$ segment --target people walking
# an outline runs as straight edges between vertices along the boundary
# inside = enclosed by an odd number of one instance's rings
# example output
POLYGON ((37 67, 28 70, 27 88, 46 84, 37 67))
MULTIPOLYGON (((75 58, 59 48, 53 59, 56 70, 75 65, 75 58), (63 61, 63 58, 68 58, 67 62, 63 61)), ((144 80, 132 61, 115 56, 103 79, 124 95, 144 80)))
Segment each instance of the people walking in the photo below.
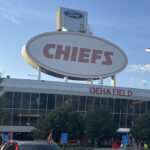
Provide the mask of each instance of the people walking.
POLYGON ((148 150, 148 144, 144 143, 144 150, 148 150))
POLYGON ((119 146, 115 141, 114 144, 112 146, 113 149, 118 149, 119 147, 119 146))

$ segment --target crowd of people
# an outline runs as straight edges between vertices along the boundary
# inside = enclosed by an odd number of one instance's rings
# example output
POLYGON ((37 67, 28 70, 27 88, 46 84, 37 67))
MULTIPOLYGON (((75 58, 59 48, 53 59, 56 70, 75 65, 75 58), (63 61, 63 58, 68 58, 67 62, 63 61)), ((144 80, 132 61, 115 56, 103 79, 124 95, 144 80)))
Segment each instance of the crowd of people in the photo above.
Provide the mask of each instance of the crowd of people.
POLYGON ((148 150, 148 144, 147 143, 142 141, 143 140, 138 140, 137 145, 138 149, 144 150, 148 150))
MULTIPOLYGON (((137 143, 137 149, 140 150, 149 150, 148 144, 145 142, 138 140, 137 143)), ((122 141, 121 142, 115 141, 114 142, 112 145, 112 149, 126 149, 126 146, 128 145, 124 145, 122 141)))

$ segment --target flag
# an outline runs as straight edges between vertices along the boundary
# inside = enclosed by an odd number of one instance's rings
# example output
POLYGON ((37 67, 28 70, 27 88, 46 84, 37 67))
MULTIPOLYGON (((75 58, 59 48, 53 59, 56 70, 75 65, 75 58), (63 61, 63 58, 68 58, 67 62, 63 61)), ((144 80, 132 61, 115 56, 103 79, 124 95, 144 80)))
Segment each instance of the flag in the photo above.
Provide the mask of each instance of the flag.
POLYGON ((49 136, 47 138, 48 141, 52 140, 52 131, 51 129, 49 136))
POLYGON ((10 133, 9 141, 10 139, 10 142, 13 138, 13 128, 10 133))

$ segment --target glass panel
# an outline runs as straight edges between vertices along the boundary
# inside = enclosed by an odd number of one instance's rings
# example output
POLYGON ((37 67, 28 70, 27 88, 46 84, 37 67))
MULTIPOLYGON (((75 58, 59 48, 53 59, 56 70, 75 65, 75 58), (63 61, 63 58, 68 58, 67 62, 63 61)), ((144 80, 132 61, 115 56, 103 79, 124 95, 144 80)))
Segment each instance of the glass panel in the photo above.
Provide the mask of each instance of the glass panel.
POLYGON ((101 98, 101 105, 107 106, 107 99, 109 98, 101 98))
POLYGON ((39 115, 46 115, 46 110, 39 110, 39 115))
POLYGON ((21 99, 22 93, 18 92, 14 92, 14 99, 13 104, 13 108, 20 108, 21 106, 21 99))
POLYGON ((4 109, 0 108, 0 125, 2 125, 3 121, 3 110, 4 109))
POLYGON ((121 113, 119 112, 123 113, 127 113, 127 100, 123 99, 115 99, 115 108, 114 112, 117 113, 121 113))
POLYGON ((120 121, 119 117, 120 119, 120 114, 114 114, 114 121, 116 124, 116 126, 117 124, 119 128, 119 119, 120 121))
POLYGON ((115 99, 115 107, 114 112, 116 113, 120 113, 121 110, 120 105, 120 99, 115 99))
POLYGON ((2 96, 0 98, 0 107, 3 108, 12 108, 12 102, 13 96, 13 92, 8 92, 6 93, 2 96))
POLYGON ((144 102, 141 102, 141 106, 140 113, 141 114, 146 112, 146 102, 142 101, 144 102))
POLYGON ((51 113, 53 110, 47 110, 47 114, 51 113))
POLYGON ((64 105, 71 105, 72 101, 72 96, 66 95, 64 97, 64 105))
POLYGON ((22 108, 29 108, 30 104, 30 99, 31 93, 23 93, 23 99, 22 104, 22 108))
POLYGON ((92 107, 93 109, 93 97, 87 97, 87 108, 86 109, 87 111, 91 109, 92 107))
POLYGON ((3 118, 2 119, 3 125, 11 125, 11 121, 12 119, 11 120, 12 113, 12 109, 4 109, 3 112, 3 118))
POLYGON ((134 114, 139 114, 140 106, 140 101, 134 101, 133 105, 134 103, 134 114))
POLYGON ((126 128, 126 114, 121 114, 120 119, 120 127, 126 128))
POLYGON ((79 110, 77 111, 85 111, 85 109, 86 97, 84 96, 80 96, 79 105, 79 110))
POLYGON ((133 115, 133 120, 137 119, 138 117, 139 119, 139 115, 133 115))
POLYGON ((40 94, 40 98, 39 109, 46 109, 47 98, 47 94, 40 94))
POLYGON ((32 93, 31 98, 31 104, 30 108, 32 109, 35 108, 33 109, 38 109, 39 107, 40 100, 39 93, 32 93))
POLYGON ((109 112, 113 113, 113 108, 114 110, 113 106, 114 108, 114 99, 110 98, 108 100, 108 108, 109 112))
POLYGON ((150 112, 150 101, 147 101, 147 112, 150 112))
POLYGON ((19 123, 21 118, 20 117, 20 110, 18 109, 14 109, 13 112, 13 116, 12 125, 19 125, 19 123))
POLYGON ((48 100, 47 109, 52 110, 55 108, 55 95, 53 94, 49 94, 48 96, 48 100))
POLYGON ((121 99, 120 105, 121 111, 121 113, 127 113, 127 104, 128 100, 124 99, 121 99))
POLYGON ((21 118, 21 125, 27 126, 29 121, 29 110, 27 109, 22 109, 21 112, 20 116, 21 118))
POLYGON ((29 122, 31 126, 35 126, 39 117, 39 112, 38 114, 37 110, 30 110, 30 115, 29 122))
POLYGON ((128 114, 133 114, 134 106, 134 101, 132 100, 128 100, 128 114))
POLYGON ((94 106, 100 106, 100 98, 96 97, 94 97, 94 106))
POLYGON ((62 107, 63 103, 63 95, 56 95, 56 107, 62 107))
POLYGON ((76 112, 78 109, 78 103, 79 99, 78 101, 79 97, 77 96, 72 96, 72 106, 76 112))
POLYGON ((128 115, 127 118, 127 128, 131 128, 131 127, 133 123, 133 116, 132 115, 128 115))

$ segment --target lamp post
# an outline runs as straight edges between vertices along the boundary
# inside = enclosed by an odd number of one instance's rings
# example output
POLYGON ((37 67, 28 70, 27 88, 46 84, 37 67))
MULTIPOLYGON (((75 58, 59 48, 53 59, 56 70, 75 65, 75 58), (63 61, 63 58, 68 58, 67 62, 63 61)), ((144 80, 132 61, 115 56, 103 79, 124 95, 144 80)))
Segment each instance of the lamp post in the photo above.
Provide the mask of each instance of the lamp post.
POLYGON ((150 52, 150 48, 146 48, 145 50, 146 52, 150 52))
POLYGON ((146 52, 150 52, 150 48, 146 48, 145 50, 146 52))

